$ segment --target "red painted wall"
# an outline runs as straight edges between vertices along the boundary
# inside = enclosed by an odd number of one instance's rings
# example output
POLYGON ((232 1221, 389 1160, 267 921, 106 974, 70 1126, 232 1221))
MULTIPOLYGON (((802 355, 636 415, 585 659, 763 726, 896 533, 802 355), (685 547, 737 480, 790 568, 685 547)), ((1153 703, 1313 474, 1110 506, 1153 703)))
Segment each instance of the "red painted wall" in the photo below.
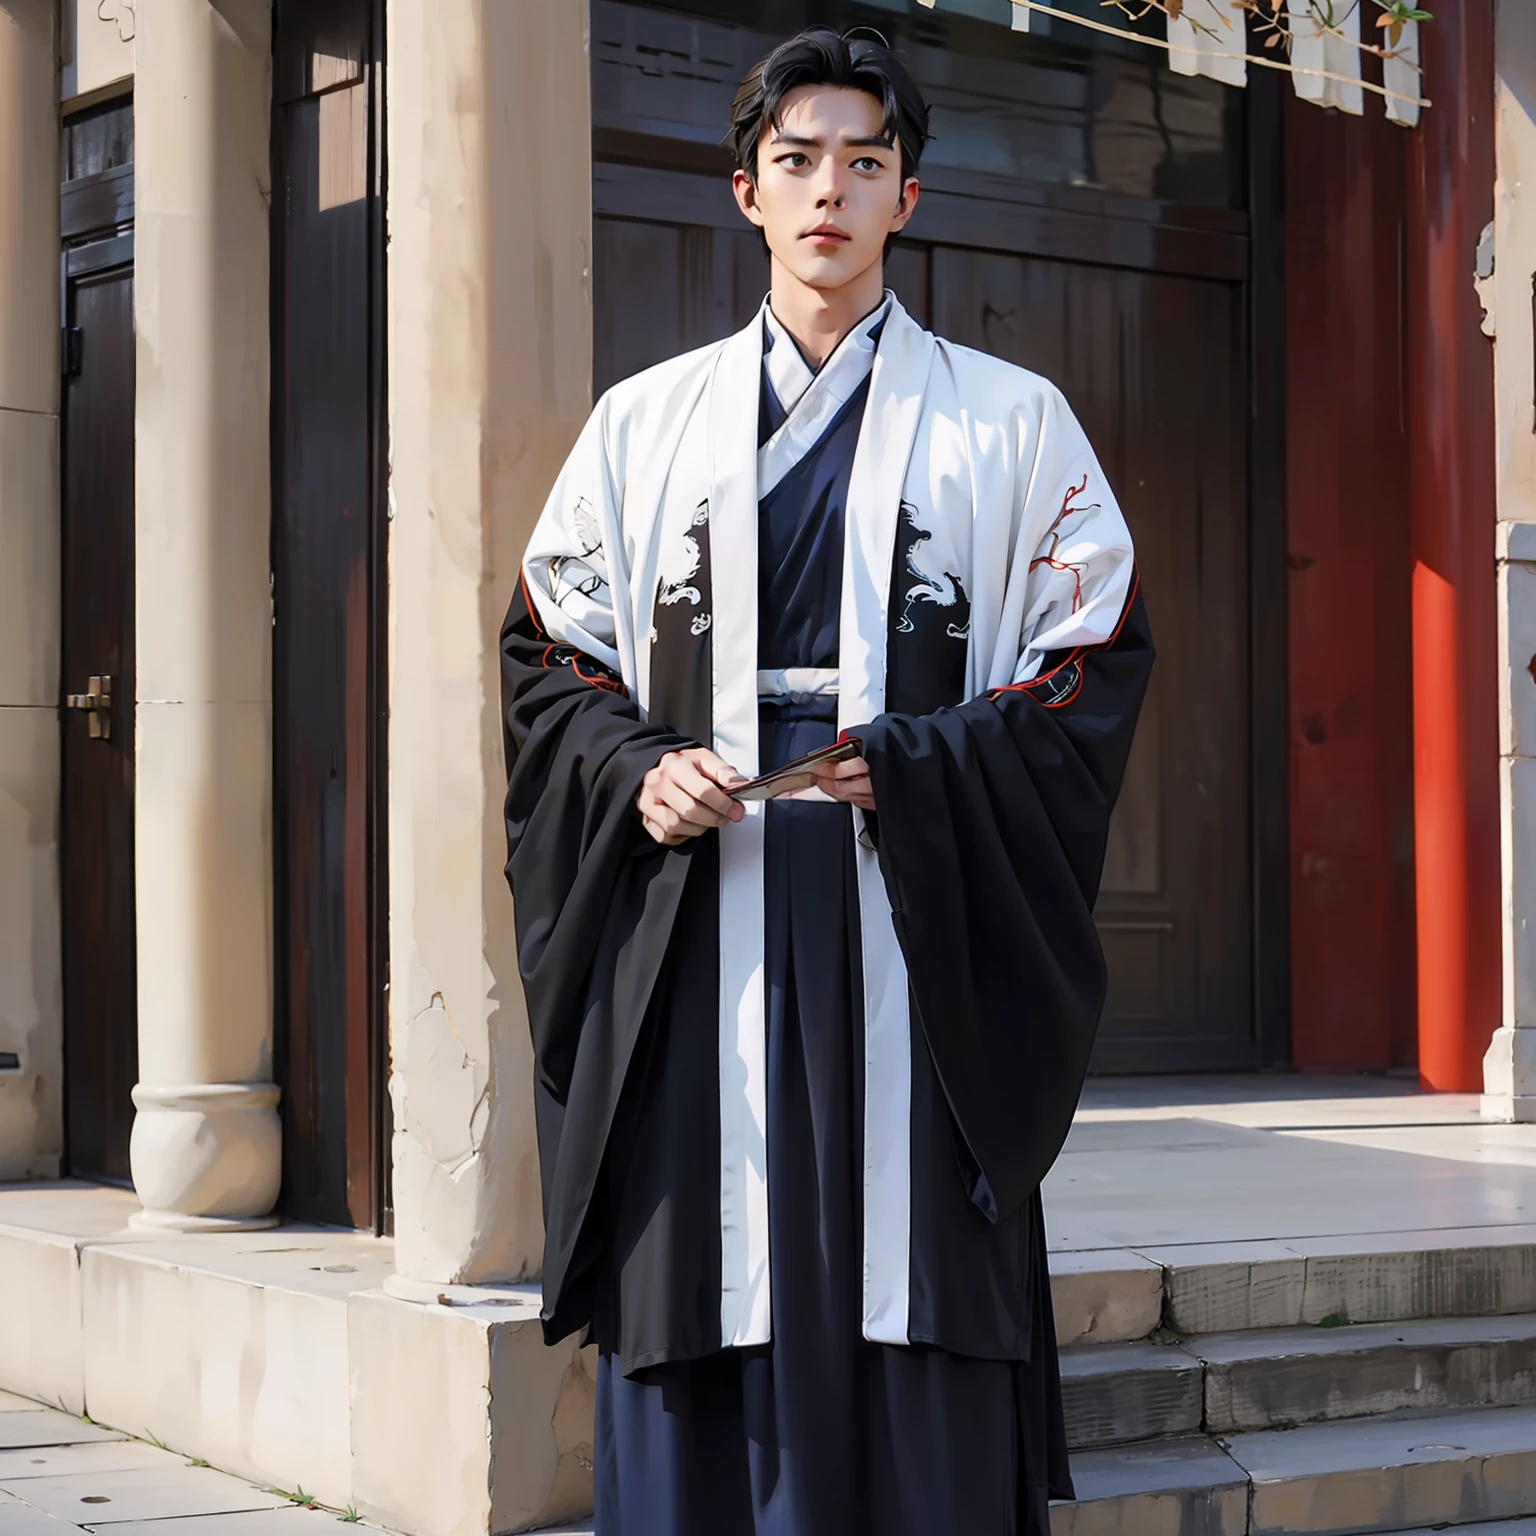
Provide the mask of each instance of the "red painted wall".
POLYGON ((1324 112, 1287 94, 1284 120, 1286 177, 1287 482, 1293 1063, 1303 1069, 1379 1069, 1413 1061, 1415 994, 1413 795, 1408 453, 1404 345, 1403 249, 1409 135, 1369 102, 1364 119, 1324 112))
POLYGON ((1408 416, 1410 461, 1420 1075, 1425 1087, 1469 1092, 1481 1088, 1481 1057, 1499 1020, 1501 1004, 1501 918, 1499 844, 1495 555, 1496 486, 1493 357, 1471 281, 1479 235, 1494 215, 1494 0, 1441 0, 1424 30, 1424 93, 1433 102, 1410 141, 1407 213, 1408 416))

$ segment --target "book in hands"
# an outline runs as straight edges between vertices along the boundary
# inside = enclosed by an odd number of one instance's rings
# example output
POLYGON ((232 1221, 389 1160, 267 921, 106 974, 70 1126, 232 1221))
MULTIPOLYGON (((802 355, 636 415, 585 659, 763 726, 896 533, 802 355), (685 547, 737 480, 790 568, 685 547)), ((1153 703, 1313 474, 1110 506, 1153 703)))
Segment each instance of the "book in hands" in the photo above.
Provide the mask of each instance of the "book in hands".
POLYGON ((814 786, 818 781, 813 769, 820 764, 847 761, 862 754, 862 743, 854 738, 846 738, 781 766, 771 772, 735 785, 723 786, 731 797, 739 801, 764 801, 814 786))

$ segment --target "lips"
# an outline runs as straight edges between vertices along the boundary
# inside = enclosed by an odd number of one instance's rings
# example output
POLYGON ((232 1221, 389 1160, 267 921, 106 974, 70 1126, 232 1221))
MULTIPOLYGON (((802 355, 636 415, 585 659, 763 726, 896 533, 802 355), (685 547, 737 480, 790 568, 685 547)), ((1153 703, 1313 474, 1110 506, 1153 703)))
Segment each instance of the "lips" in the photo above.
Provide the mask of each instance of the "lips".
POLYGON ((808 231, 803 238, 818 242, 832 244, 845 242, 851 238, 847 233, 832 225, 823 225, 808 231))

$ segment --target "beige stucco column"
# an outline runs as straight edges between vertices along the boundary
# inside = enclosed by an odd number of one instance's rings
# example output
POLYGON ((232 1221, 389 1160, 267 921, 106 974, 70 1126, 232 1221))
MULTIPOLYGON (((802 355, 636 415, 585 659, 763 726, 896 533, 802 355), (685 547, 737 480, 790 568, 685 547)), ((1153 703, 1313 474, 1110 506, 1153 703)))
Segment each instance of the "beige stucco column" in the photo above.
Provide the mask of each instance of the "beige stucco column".
POLYGON ((279 1193, 280 1137, 272 1063, 271 775, 268 380, 268 127, 271 43, 268 0, 155 0, 136 9, 136 641, 137 645, 136 808, 139 1058, 130 1162, 146 1225, 176 1229, 263 1224, 279 1193))
POLYGON ((1484 289, 1494 329, 1498 488, 1497 524, 1503 918, 1503 1018, 1484 1059, 1484 1113, 1494 1119, 1536 1121, 1536 413, 1531 386, 1536 350, 1531 299, 1531 273, 1536 270, 1536 8, 1506 3, 1498 8, 1496 40, 1496 150, 1498 163, 1491 286, 1484 289))
POLYGON ((504 787, 498 696, 497 636, 528 534, 563 458, 590 409, 590 122, 585 0, 391 0, 388 13, 390 447, 391 451, 389 865, 394 1202, 399 1294, 435 1295, 445 1283, 477 1284, 535 1276, 542 1240, 528 1035, 517 972, 500 808, 504 787))
POLYGON ((54 0, 0 0, 0 1179, 57 1172, 62 1146, 62 996, 60 966, 58 857, 59 725, 59 627, 58 98, 54 0))

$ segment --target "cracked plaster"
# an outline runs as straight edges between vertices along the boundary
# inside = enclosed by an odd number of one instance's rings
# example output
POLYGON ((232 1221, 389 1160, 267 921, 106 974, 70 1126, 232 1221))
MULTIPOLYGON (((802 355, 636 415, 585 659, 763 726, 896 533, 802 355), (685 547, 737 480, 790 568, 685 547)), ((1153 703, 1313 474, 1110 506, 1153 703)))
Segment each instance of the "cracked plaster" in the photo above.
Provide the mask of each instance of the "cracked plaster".
POLYGON ((529 531, 564 455, 590 410, 590 162, 585 5, 575 0, 392 0, 389 13, 390 424, 390 915, 393 1142, 397 1269, 411 1279, 478 1285, 536 1275, 543 1226, 533 1119, 533 1073, 504 865, 498 631, 529 531), (530 157, 521 151, 534 136, 548 152, 530 157))

